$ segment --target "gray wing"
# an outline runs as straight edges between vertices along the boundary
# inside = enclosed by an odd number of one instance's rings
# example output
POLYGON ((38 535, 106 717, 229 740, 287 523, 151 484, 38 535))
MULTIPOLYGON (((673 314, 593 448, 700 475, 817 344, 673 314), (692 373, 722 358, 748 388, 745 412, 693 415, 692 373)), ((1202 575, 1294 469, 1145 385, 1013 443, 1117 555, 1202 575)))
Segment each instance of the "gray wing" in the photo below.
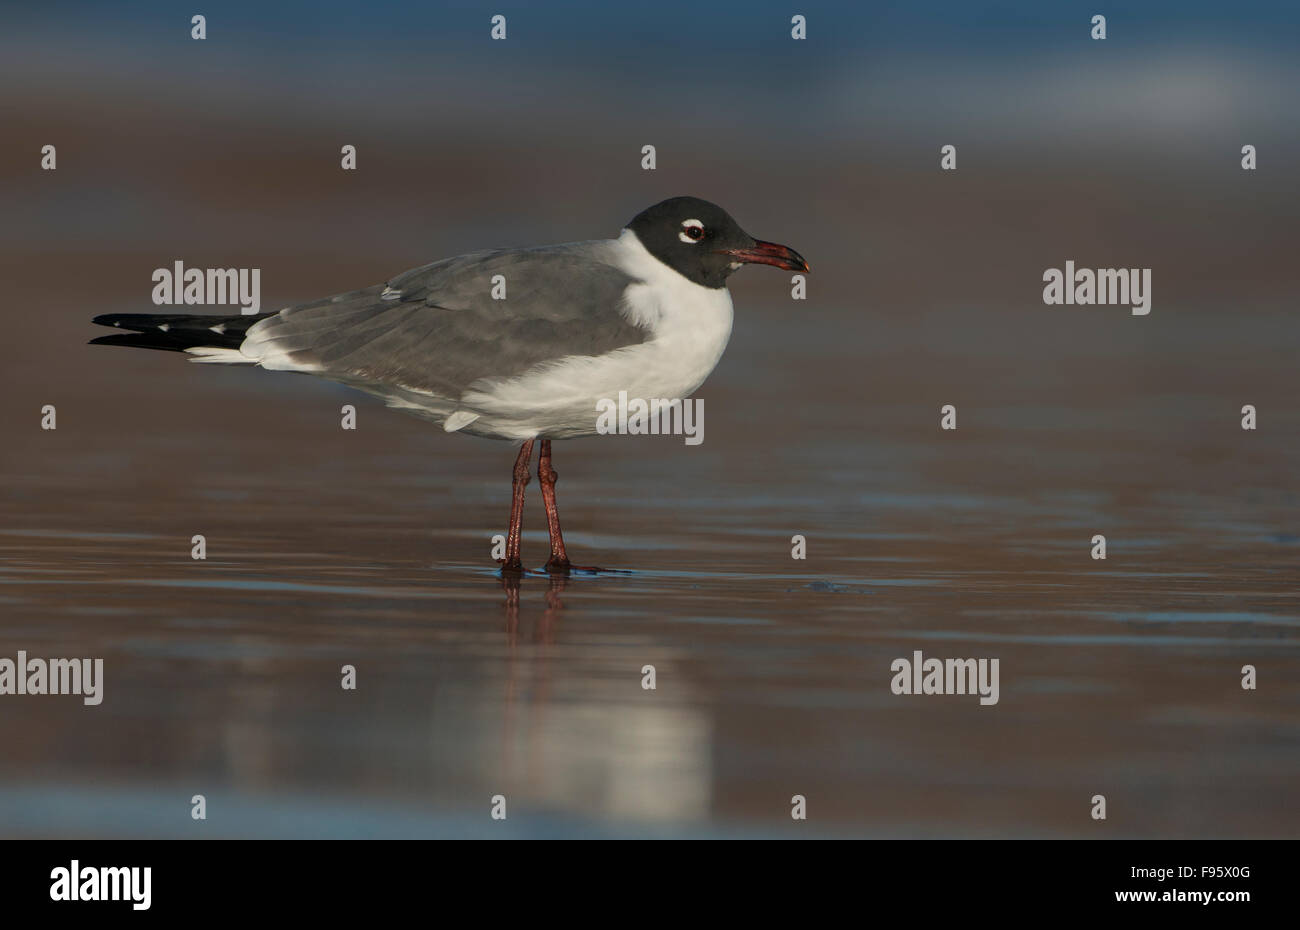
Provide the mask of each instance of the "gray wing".
POLYGON ((307 370, 325 378, 359 384, 393 385, 457 399, 475 381, 512 377, 540 364, 567 356, 595 356, 645 341, 648 332, 630 322, 623 312, 623 292, 635 279, 600 258, 606 243, 596 242, 528 249, 476 252, 411 269, 378 286, 283 310, 251 328, 242 351, 261 355, 267 367, 307 370), (493 279, 497 274, 505 278, 506 300, 492 299, 493 279))

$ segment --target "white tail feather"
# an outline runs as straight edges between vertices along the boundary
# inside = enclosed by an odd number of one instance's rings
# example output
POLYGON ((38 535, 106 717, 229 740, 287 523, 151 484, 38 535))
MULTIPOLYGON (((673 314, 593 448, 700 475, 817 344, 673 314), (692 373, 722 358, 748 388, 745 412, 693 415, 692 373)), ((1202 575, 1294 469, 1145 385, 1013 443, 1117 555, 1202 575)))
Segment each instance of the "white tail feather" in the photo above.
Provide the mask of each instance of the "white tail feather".
POLYGON ((256 360, 243 355, 238 349, 196 346, 183 350, 194 357, 189 360, 198 363, 231 364, 255 364, 256 360))

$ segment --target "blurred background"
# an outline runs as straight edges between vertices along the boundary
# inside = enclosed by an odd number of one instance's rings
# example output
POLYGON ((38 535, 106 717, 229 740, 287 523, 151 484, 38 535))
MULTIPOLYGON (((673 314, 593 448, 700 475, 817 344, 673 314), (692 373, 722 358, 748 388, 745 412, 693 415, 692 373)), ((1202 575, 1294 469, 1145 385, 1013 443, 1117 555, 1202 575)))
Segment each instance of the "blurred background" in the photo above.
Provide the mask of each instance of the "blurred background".
MULTIPOLYGON (((48 3, 0 12, 0 268, 5 361, 0 406, 0 653, 105 658, 104 704, 63 697, 0 697, 0 834, 11 836, 1295 836, 1300 825, 1300 663, 1297 348, 1300 13, 1292 3, 944 3, 650 4, 48 3), (790 244, 811 261, 807 301, 791 301, 788 275, 755 267, 732 278, 737 323, 727 354, 707 384, 705 444, 668 437, 601 437, 556 445, 566 535, 575 559, 636 573, 505 584, 492 570, 489 537, 505 530, 512 447, 440 432, 340 387, 285 374, 184 364, 177 355, 87 347, 96 313, 151 311, 152 270, 168 267, 260 267, 263 310, 378 283, 407 268, 468 250, 609 237, 644 206, 683 193, 719 202, 753 235, 790 244), (1001 701, 891 695, 889 662, 913 653, 1001 658, 1001 701), (1065 265, 1152 268, 1152 310, 1044 306, 1042 273, 1065 265), (344 403, 358 405, 358 430, 338 428, 344 403), (790 821, 792 795, 808 798, 808 822, 790 821), (957 407, 959 429, 939 430, 941 405, 957 407), (1242 665, 1258 666, 1259 690, 1240 688, 1242 665), (1108 560, 1089 558, 1093 534, 1107 535, 1108 560), (339 688, 342 664, 358 668, 357 691, 339 688), (1108 820, 1089 818, 1094 793, 1108 797, 1108 820), (357 146, 357 171, 340 170, 342 145, 357 146), (192 795, 208 797, 208 820, 190 819, 192 795), (488 817, 495 794, 509 798, 506 822, 488 817), (189 558, 194 533, 207 536, 207 561, 189 558), (207 16, 207 40, 190 39, 192 14, 207 16), (1258 408, 1258 430, 1240 429, 1242 405, 1258 408), (790 39, 793 14, 807 16, 807 41, 790 39), (791 535, 807 537, 807 560, 790 559, 791 535), (1090 39, 1094 13, 1107 15, 1107 40, 1090 39), (57 146, 57 171, 39 169, 45 144, 57 146), (940 147, 952 144, 958 170, 940 171, 940 147), (507 40, 488 38, 496 13, 507 16, 507 40), (657 146, 657 170, 640 169, 644 144, 657 146), (58 430, 39 428, 45 404, 56 405, 58 430), (1240 168, 1245 144, 1257 147, 1258 171, 1240 168), (640 688, 645 664, 657 667, 657 690, 640 688)), ((525 562, 543 563, 546 534, 534 483, 525 525, 525 562)))

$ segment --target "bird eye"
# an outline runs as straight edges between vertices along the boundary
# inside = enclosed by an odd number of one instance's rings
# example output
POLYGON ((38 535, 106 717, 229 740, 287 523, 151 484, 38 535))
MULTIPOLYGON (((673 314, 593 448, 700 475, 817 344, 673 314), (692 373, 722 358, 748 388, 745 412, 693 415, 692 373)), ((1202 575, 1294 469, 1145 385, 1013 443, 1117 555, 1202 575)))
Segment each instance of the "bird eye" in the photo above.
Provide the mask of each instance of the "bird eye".
POLYGON ((679 233, 679 239, 684 242, 691 243, 696 243, 703 239, 705 233, 703 225, 698 219, 689 219, 682 222, 682 229, 679 233))

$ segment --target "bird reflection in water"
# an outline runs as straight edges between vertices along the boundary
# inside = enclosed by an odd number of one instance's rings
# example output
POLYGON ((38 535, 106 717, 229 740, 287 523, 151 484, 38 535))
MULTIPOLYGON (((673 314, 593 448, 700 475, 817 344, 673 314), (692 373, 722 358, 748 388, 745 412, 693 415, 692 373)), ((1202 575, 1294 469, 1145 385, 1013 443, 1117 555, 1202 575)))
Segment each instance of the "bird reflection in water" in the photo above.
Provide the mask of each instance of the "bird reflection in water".
MULTIPOLYGON (((537 623, 535 630, 535 642, 553 643, 554 627, 560 611, 565 608, 560 596, 568 584, 569 576, 561 574, 547 574, 547 589, 545 593, 546 608, 537 623)), ((517 641, 522 574, 514 572, 503 572, 500 577, 501 586, 505 594, 505 607, 507 642, 510 647, 514 647, 517 641)))
POLYGON ((582 587, 581 575, 504 572, 498 577, 505 596, 506 646, 503 706, 500 719, 500 766, 494 771, 494 784, 524 811, 578 806, 590 816, 649 823, 693 823, 707 817, 713 798, 713 720, 700 709, 689 679, 678 678, 671 692, 645 691, 640 684, 644 664, 668 667, 678 659, 672 648, 647 643, 621 676, 613 674, 592 680, 582 672, 591 655, 588 639, 582 634, 582 605, 575 604, 568 622, 579 629, 574 642, 557 641, 564 594, 569 583, 582 587), (525 631, 531 618, 535 623, 531 636, 525 631), (521 638, 521 602, 525 634, 521 638))

